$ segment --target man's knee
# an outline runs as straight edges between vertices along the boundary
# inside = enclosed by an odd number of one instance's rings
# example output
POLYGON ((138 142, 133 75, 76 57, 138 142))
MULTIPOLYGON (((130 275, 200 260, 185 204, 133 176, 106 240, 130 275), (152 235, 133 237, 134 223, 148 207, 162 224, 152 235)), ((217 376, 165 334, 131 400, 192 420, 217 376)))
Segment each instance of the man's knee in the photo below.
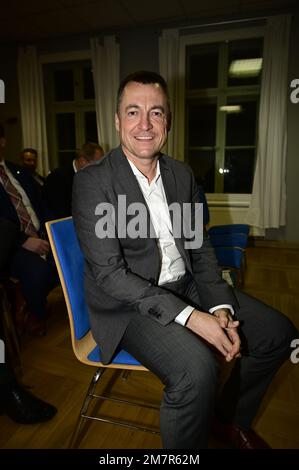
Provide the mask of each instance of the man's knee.
POLYGON ((279 312, 275 312, 277 313, 272 318, 271 326, 268 331, 265 331, 265 341, 264 345, 265 349, 271 354, 279 356, 282 358, 286 358, 290 353, 291 349, 291 344, 294 338, 298 338, 299 334, 291 321, 284 315, 279 312))
POLYGON ((187 401, 200 399, 204 400, 209 397, 213 397, 217 390, 219 382, 220 370, 220 363, 211 351, 203 356, 199 355, 198 359, 194 358, 188 363, 184 365, 181 369, 177 369, 168 379, 166 386, 168 397, 177 400, 187 401))
POLYGON ((279 347, 283 350, 290 351, 291 344, 294 339, 299 337, 299 333, 293 324, 285 315, 281 314, 279 320, 277 320, 275 327, 275 333, 274 340, 279 347))

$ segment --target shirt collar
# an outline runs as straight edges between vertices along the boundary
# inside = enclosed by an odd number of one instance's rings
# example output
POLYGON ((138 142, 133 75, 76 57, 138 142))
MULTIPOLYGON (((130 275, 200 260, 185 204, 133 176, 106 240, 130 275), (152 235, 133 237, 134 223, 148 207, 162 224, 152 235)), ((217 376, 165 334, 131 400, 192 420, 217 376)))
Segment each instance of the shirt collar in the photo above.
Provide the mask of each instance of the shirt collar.
MULTIPOLYGON (((139 178, 145 179, 147 180, 146 176, 142 174, 142 173, 135 165, 131 160, 127 159, 135 176, 139 178)), ((159 160, 157 160, 156 173, 156 174, 152 182, 150 183, 156 183, 160 176, 160 165, 159 160)))
POLYGON ((75 158, 73 161, 73 168, 75 173, 79 172, 78 171, 77 166, 76 168, 75 158))

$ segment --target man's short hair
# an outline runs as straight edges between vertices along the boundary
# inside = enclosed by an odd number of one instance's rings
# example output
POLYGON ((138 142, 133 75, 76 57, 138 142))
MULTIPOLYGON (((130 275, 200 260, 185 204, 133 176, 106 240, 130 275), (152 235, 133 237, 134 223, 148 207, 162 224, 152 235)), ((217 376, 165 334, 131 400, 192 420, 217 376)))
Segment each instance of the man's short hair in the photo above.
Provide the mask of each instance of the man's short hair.
POLYGON ((167 114, 167 118, 170 119, 171 112, 170 108, 170 104, 168 88, 167 84, 163 77, 159 74, 155 72, 149 71, 138 71, 129 75, 122 80, 119 86, 117 96, 117 112, 118 112, 123 93, 126 86, 129 82, 135 82, 143 84, 159 84, 161 87, 166 97, 168 109, 166 110, 167 114))
POLYGON ((3 124, 1 122, 0 124, 0 138, 5 138, 5 129, 3 124))
POLYGON ((99 144, 92 142, 86 142, 81 148, 79 152, 77 154, 77 159, 81 157, 79 156, 83 156, 87 161, 93 161, 94 159, 95 153, 97 150, 101 151, 104 156, 104 152, 102 148, 99 144))
POLYGON ((24 155, 26 153, 30 153, 36 155, 37 158, 38 156, 37 150, 36 150, 32 148, 24 148, 24 149, 21 153, 21 155, 24 155))

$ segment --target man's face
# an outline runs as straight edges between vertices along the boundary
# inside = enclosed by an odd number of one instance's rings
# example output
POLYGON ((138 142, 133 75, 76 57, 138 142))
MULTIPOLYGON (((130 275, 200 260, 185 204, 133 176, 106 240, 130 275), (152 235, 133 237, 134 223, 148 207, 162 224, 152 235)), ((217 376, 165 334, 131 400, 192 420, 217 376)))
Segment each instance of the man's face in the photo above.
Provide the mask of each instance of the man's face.
POLYGON ((168 110, 166 97, 160 85, 156 84, 143 84, 135 82, 129 82, 125 87, 118 111, 115 118, 115 124, 120 136, 120 141, 124 152, 127 157, 134 160, 139 159, 151 159, 159 154, 167 139, 168 128, 167 115, 168 110))
POLYGON ((37 156, 33 153, 29 152, 25 152, 23 155, 23 165, 31 171, 35 171, 37 167, 37 156))

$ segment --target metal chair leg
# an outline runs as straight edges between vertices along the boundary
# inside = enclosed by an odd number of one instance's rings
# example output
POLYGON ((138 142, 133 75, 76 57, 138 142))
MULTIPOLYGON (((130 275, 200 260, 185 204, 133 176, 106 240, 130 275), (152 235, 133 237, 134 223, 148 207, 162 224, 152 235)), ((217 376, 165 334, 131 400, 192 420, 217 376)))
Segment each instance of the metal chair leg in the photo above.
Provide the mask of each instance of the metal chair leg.
POLYGON ((123 370, 122 374, 121 375, 121 379, 126 382, 129 376, 131 371, 129 370, 123 370))
POLYGON ((83 422, 86 418, 82 415, 85 415, 87 411, 94 394, 95 388, 101 377, 106 369, 104 368, 98 368, 94 375, 92 379, 84 400, 79 416, 77 420, 76 425, 69 442, 69 448, 74 448, 80 433, 82 426, 83 422))

